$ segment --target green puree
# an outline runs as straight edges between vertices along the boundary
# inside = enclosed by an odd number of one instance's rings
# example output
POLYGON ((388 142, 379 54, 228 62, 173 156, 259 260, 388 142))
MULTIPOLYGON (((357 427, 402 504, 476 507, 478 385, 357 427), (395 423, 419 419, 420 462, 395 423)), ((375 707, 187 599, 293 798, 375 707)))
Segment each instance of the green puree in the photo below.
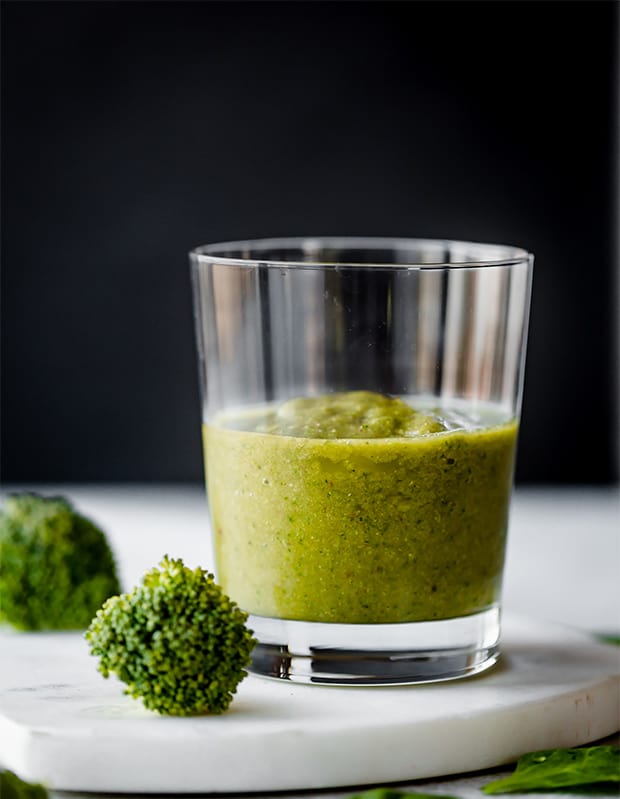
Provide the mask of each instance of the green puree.
POLYGON ((343 623, 390 623, 448 618, 482 611, 497 601, 501 579, 517 427, 516 421, 450 429, 439 414, 415 410, 402 400, 367 392, 351 392, 310 398, 300 398, 233 417, 222 415, 204 428, 207 476, 218 580, 225 592, 251 613, 280 618, 343 623))

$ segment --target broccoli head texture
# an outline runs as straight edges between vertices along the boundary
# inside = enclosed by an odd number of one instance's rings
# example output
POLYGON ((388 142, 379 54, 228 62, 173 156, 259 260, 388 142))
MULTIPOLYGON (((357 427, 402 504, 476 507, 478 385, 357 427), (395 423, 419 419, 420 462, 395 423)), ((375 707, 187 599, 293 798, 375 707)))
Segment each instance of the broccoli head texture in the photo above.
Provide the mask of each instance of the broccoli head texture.
POLYGON ((229 707, 238 684, 245 676, 256 641, 245 625, 248 616, 215 583, 213 575, 200 568, 190 569, 179 559, 175 560, 165 556, 159 565, 145 574, 141 584, 128 593, 108 599, 96 615, 86 633, 92 655, 100 657, 98 668, 106 679, 112 671, 126 684, 125 693, 134 698, 141 698, 145 707, 161 714, 183 716, 222 713, 229 707))
POLYGON ((66 499, 59 497, 43 497, 36 494, 16 494, 6 498, 4 508, 0 513, 0 623, 9 624, 20 630, 57 630, 86 629, 96 611, 107 598, 121 591, 113 556, 105 535, 93 522, 77 513, 66 499))
POLYGON ((13 771, 0 771, 0 796, 3 799, 48 799, 48 790, 43 785, 26 782, 21 780, 13 771))

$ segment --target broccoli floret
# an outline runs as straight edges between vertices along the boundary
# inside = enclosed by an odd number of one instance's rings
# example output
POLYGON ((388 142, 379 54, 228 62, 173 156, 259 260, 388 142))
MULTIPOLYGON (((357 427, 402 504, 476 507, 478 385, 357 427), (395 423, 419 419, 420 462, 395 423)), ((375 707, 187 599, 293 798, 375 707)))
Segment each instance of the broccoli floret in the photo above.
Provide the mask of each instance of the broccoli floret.
POLYGON ((113 556, 104 533, 91 521, 76 512, 68 500, 60 497, 44 497, 34 494, 16 494, 8 497, 0 514, 0 622, 22 630, 57 630, 86 629, 96 611, 109 596, 121 592, 113 556))
POLYGON ((248 616, 215 583, 213 575, 200 568, 190 569, 179 559, 175 560, 165 556, 159 565, 145 574, 141 584, 128 593, 108 599, 98 612, 86 634, 92 654, 101 658, 97 668, 107 678, 112 671, 127 685, 125 693, 135 698, 141 698, 146 708, 168 715, 184 716, 223 713, 228 707, 238 684, 245 676, 256 641, 245 625, 248 616))
POLYGON ((17 775, 11 771, 0 771, 0 796, 3 799, 47 799, 48 795, 48 791, 44 786, 23 781, 17 775))

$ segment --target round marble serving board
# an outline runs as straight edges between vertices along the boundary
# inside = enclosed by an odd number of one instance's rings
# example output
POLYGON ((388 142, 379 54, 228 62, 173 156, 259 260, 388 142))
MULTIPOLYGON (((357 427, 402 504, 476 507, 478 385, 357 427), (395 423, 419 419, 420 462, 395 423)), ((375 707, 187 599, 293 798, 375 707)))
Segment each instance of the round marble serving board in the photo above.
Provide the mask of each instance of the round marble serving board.
POLYGON ((620 729, 620 650, 575 631, 522 618, 505 619, 501 663, 484 675, 459 681, 404 687, 336 687, 294 684, 249 677, 241 684, 230 710, 220 717, 168 718, 146 711, 138 701, 125 697, 119 682, 101 678, 80 634, 0 634, 0 763, 26 779, 43 782, 54 789, 104 792, 171 793, 244 792, 325 788, 427 778, 488 768, 511 762, 528 750, 579 745, 599 739, 620 729))

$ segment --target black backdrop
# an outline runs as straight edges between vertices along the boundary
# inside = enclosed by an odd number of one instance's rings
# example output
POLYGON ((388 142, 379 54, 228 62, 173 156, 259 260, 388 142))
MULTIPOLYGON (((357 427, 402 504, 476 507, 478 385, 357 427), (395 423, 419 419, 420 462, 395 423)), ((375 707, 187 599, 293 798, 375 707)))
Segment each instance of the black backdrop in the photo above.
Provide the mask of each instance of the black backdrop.
POLYGON ((200 480, 199 406, 186 250, 203 242, 248 237, 328 233, 462 238, 522 245, 537 255, 518 478, 522 481, 607 482, 616 479, 614 218, 618 5, 610 2, 249 2, 16 2, 3 2, 2 478, 6 481, 200 480))

